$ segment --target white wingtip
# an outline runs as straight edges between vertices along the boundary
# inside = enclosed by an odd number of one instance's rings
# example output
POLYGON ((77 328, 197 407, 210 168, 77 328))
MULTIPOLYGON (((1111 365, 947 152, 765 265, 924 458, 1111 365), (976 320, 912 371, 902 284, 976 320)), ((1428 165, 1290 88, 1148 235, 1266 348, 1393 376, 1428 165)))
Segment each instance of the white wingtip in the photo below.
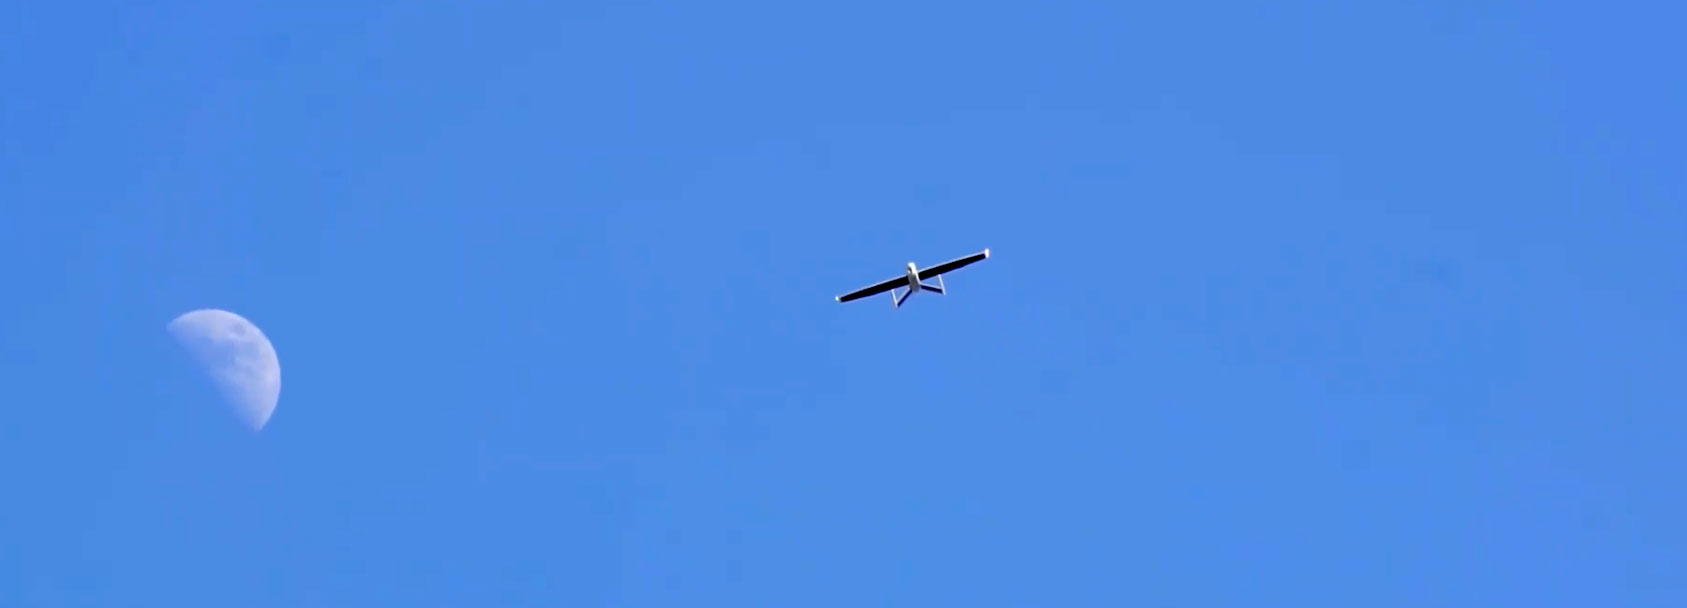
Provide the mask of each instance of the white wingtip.
POLYGON ((985 258, 989 258, 990 252, 989 248, 986 248, 983 253, 985 258))

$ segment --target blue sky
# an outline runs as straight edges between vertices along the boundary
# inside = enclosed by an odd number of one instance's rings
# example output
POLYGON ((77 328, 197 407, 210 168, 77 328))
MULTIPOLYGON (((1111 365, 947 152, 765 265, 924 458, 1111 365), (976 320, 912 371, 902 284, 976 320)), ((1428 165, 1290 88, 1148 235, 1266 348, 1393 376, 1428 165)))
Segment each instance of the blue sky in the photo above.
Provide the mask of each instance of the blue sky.
POLYGON ((1687 601, 1687 494, 1680 489, 1686 362, 1687 82, 1679 68, 1687 10, 1667 2, 906 3, 170 2, 17 5, 0 26, 0 250, 8 292, 0 301, 0 604, 24 606, 1678 606, 1687 601), (262 434, 246 431, 163 328, 174 315, 209 306, 245 314, 273 339, 284 367, 280 406, 262 434), (952 293, 893 310, 885 296, 841 306, 833 296, 899 272, 989 247, 993 258, 947 278, 952 293))

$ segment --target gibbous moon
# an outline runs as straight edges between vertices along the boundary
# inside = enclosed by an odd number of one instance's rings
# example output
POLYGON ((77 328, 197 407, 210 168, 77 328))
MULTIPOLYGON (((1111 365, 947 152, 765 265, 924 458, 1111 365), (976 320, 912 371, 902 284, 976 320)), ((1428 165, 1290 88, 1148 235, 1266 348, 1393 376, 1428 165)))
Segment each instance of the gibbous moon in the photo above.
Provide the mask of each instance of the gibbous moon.
POLYGON ((273 412, 280 393, 280 369, 277 354, 267 337, 250 321, 234 313, 216 309, 201 309, 182 314, 168 324, 167 329, 209 375, 243 422, 254 431, 261 430, 273 412))

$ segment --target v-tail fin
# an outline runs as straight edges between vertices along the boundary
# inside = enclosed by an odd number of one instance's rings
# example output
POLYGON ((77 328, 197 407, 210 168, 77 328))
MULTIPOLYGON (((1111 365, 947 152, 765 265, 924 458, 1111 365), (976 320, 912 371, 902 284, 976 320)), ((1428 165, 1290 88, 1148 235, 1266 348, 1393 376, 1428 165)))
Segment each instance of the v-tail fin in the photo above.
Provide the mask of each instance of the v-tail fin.
MULTIPOLYGON (((894 306, 898 308, 916 291, 910 288, 906 290, 899 296, 894 297, 894 306)), ((893 297, 895 292, 893 290, 893 297)))

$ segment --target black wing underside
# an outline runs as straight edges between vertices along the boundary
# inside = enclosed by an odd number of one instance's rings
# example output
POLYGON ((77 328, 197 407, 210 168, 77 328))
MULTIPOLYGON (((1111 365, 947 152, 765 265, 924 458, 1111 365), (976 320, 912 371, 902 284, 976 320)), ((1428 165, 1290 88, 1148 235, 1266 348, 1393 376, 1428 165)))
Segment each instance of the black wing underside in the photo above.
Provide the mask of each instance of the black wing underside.
POLYGON ((905 276, 894 277, 878 283, 849 293, 835 298, 840 302, 847 302, 879 294, 905 285, 909 282, 905 276))
POLYGON ((925 279, 952 271, 987 258, 990 250, 986 250, 939 264, 934 266, 919 270, 917 275, 921 279, 925 279))

